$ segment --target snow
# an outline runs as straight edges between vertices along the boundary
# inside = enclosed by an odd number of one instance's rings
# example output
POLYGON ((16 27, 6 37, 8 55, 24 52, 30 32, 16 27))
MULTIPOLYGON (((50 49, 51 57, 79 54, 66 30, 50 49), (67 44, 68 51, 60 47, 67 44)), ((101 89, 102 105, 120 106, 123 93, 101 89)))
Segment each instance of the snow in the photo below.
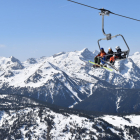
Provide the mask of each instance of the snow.
POLYGON ((134 55, 140 55, 140 52, 135 52, 134 55))
POLYGON ((76 101, 73 105, 69 106, 69 108, 73 108, 76 104, 78 104, 76 101))
POLYGON ((75 92, 69 84, 65 83, 66 86, 73 94, 80 102, 82 101, 78 96, 77 92, 75 92))
POLYGON ((135 62, 136 62, 137 65, 138 63, 138 62, 140 59, 140 52, 136 52, 132 55, 128 57, 130 58, 135 62))
POLYGON ((107 128, 110 129, 112 132, 117 134, 117 135, 121 132, 114 130, 116 129, 114 129, 110 127, 107 128))
POLYGON ((94 53, 92 54, 98 55, 99 53, 100 52, 96 50, 92 52, 94 53))
POLYGON ((9 95, 3 95, 5 94, 1 95, 0 96, 1 99, 7 97, 9 95))
POLYGON ((119 104, 121 99, 121 96, 117 98, 116 105, 116 110, 117 112, 120 107, 119 104))
MULTIPOLYGON (((0 128, 4 122, 10 118, 12 117, 8 117, 10 116, 4 111, 0 111, 0 128)), ((14 120, 12 120, 8 123, 11 124, 11 122, 14 120)))
MULTIPOLYGON (((82 93, 84 93, 88 96, 92 95, 95 90, 101 85, 97 85, 101 79, 113 85, 123 88, 140 88, 140 55, 139 51, 125 60, 117 61, 114 65, 121 71, 119 72, 115 71, 111 72, 103 68, 94 68, 90 65, 88 63, 89 60, 94 61, 94 57, 98 54, 98 51, 91 52, 85 47, 82 51, 68 52, 61 52, 50 57, 43 57, 39 59, 31 58, 26 61, 21 63, 19 60, 13 57, 8 58, 2 57, 0 59, 0 67, 1 65, 0 74, 0 86, 1 88, 5 82, 9 87, 13 85, 13 88, 20 88, 24 87, 28 88, 29 93, 33 88, 39 88, 45 86, 47 82, 52 81, 48 87, 53 101, 53 89, 55 85, 53 82, 56 76, 69 90, 72 94, 72 96, 77 98, 80 103, 82 101, 75 90, 73 88, 71 84, 67 80, 68 78, 75 82, 73 79, 80 79, 86 81, 86 85, 77 85, 77 90, 82 93), (13 68, 13 66, 16 67, 17 68, 13 68), (87 63, 83 62, 86 61, 87 63), (88 93, 87 90, 85 90, 88 89, 88 93)), ((116 102, 116 109, 119 109, 119 104, 120 98, 116 102)), ((42 94, 38 90, 38 98, 42 94)), ((59 90, 59 86, 56 88, 59 90)))
POLYGON ((131 116, 127 116, 125 117, 130 119, 132 124, 134 124, 134 126, 140 126, 140 116, 138 115, 129 115, 131 116))
MULTIPOLYGON (((118 66, 120 70, 120 73, 115 72, 116 71, 111 72, 104 69, 93 69, 93 68, 89 66, 87 67, 83 61, 80 60, 82 59, 88 62, 88 60, 94 61, 94 57, 98 54, 98 51, 91 52, 86 48, 81 51, 69 52, 61 52, 55 55, 55 57, 46 57, 39 59, 35 59, 33 60, 37 62, 33 64, 29 64, 29 60, 21 63, 23 65, 24 69, 13 70, 8 66, 14 65, 15 61, 12 61, 13 57, 8 58, 2 57, 0 59, 1 68, 4 70, 0 71, 1 75, 9 70, 15 75, 7 78, 3 76, 0 77, 0 79, 2 82, 4 81, 9 83, 9 86, 20 87, 28 87, 26 86, 35 87, 33 88, 43 86, 46 81, 51 80, 53 75, 57 73, 62 71, 69 75, 69 76, 78 78, 83 79, 90 82, 95 81, 93 77, 91 76, 95 76, 98 77, 103 80, 105 80, 108 82, 119 86, 119 82, 123 80, 124 81, 126 82, 130 80, 132 81, 135 80, 135 82, 130 82, 130 83, 134 84, 129 86, 132 88, 136 87, 133 85, 138 81, 140 81, 140 76, 138 74, 138 70, 134 70, 135 65, 139 67, 140 67, 140 53, 138 52, 134 53, 134 55, 130 56, 131 60, 130 59, 126 60, 121 60, 120 62, 116 62, 115 66, 119 65, 118 66), (37 70, 42 70, 42 73, 38 73, 43 77, 37 81, 39 82, 35 83, 31 82, 29 83, 25 83, 26 80, 30 77, 32 78, 33 75, 39 71, 37 70), (133 62, 135 59, 135 63, 133 62)), ((16 60, 17 61, 15 57, 14 60, 16 60)))
MULTIPOLYGON (((85 129, 84 135, 85 135, 84 139, 90 139, 91 132, 93 132, 91 136, 95 138, 94 139, 98 140, 98 136, 105 136, 106 134, 106 128, 109 129, 115 134, 119 136, 121 134, 120 132, 124 133, 122 134, 123 138, 127 140, 129 139, 134 140, 134 138, 133 137, 129 135, 128 131, 130 131, 125 128, 126 124, 128 126, 134 126, 139 129, 140 125, 140 120, 139 122, 140 115, 129 115, 121 117, 116 115, 115 116, 111 115, 106 115, 98 117, 94 117, 94 120, 91 120, 85 117, 82 117, 77 115, 65 113, 65 115, 63 114, 57 113, 53 111, 48 108, 43 108, 43 111, 41 116, 38 115, 40 110, 41 109, 37 107, 35 108, 31 108, 21 109, 18 111, 12 110, 11 109, 10 114, 4 111, 0 111, 0 128, 4 124, 7 119, 10 126, 11 124, 11 126, 17 121, 18 117, 18 116, 23 117, 32 112, 35 113, 31 116, 30 120, 35 120, 35 123, 33 125, 29 125, 25 124, 20 125, 19 129, 21 132, 24 140, 28 139, 25 137, 26 133, 30 131, 32 139, 35 139, 35 136, 38 136, 40 140, 41 139, 46 139, 41 137, 44 135, 47 136, 48 132, 52 140, 66 140, 71 139, 72 135, 71 129, 72 130, 73 129, 74 130, 73 136, 74 134, 73 139, 77 134, 79 137, 79 134, 74 132, 78 129, 77 128, 85 129), (44 120, 47 119, 51 121, 51 125, 46 121, 44 120), (102 130, 100 133, 98 129, 94 129, 97 127, 102 130), (51 127, 50 132, 47 131, 49 131, 48 127, 51 127), (110 124, 108 127, 108 123, 112 124, 112 128, 110 124), (121 128, 121 132, 119 129, 116 128, 121 128), (25 128, 27 127, 28 129, 25 128)), ((9 127, 7 126, 5 125, 5 127, 9 127)))
POLYGON ((120 128, 123 127, 123 129, 125 125, 130 126, 136 126, 136 127, 140 126, 140 119, 139 121, 140 115, 133 115, 127 116, 124 118, 128 118, 131 120, 129 121, 121 117, 117 116, 109 115, 105 115, 104 117, 100 117, 109 123, 115 126, 120 128))
MULTIPOLYGON (((71 123, 79 127, 84 128, 88 127, 89 129, 95 131, 96 133, 96 130, 92 128, 92 124, 94 123, 87 122, 83 124, 83 120, 85 120, 85 118, 83 117, 79 117, 75 115, 72 115, 67 117, 60 114, 57 114, 57 118, 56 116, 54 120, 56 126, 54 130, 53 128, 51 131, 51 135, 52 134, 60 140, 69 139, 71 137, 71 133, 68 132, 70 131, 63 133, 62 134, 63 130, 62 128, 65 128, 66 125, 69 129, 70 122, 71 123)), ((73 129, 75 128, 73 125, 73 129)), ((53 112, 52 114, 54 115, 53 112)))

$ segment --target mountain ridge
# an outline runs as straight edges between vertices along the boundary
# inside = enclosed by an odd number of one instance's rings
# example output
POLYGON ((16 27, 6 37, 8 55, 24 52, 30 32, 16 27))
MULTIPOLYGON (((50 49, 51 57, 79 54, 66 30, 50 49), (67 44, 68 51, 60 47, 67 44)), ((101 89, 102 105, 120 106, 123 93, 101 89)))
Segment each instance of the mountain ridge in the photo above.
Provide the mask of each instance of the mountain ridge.
POLYGON ((122 115, 124 114, 116 115, 101 115, 96 113, 92 115, 88 115, 83 112, 70 109, 65 109, 57 107, 49 107, 49 105, 44 105, 29 98, 17 95, 10 95, 0 95, 0 102, 1 106, 0 107, 4 107, 2 111, 0 111, 0 139, 39 139, 44 140, 48 139, 53 140, 75 139, 73 140, 86 139, 96 140, 101 139, 112 139, 121 140, 130 139, 132 140, 140 138, 139 130, 140 126, 139 119, 140 115, 122 115))
MULTIPOLYGON (((17 59, 13 57, 7 58, 3 58, 5 57, 0 58, 0 92, 5 93, 14 94, 12 93, 24 95, 31 97, 54 104, 66 107, 74 107, 74 105, 78 104, 88 98, 92 95, 97 92, 97 93, 103 89, 107 93, 109 88, 114 88, 115 93, 117 93, 117 89, 133 89, 132 92, 140 88, 140 64, 138 60, 140 59, 140 53, 136 53, 125 60, 118 61, 114 65, 120 69, 120 73, 115 71, 111 72, 102 68, 94 69, 91 64, 85 64, 81 59, 85 61, 89 60, 93 61, 98 52, 96 51, 92 52, 85 48, 81 51, 69 52, 62 52, 54 55, 50 57, 43 57, 39 59, 31 58, 24 62, 21 62, 17 59)), ((117 99, 115 95, 114 99, 115 103, 117 99)), ((139 106, 138 104, 134 104, 135 106, 139 106)), ((137 95, 140 92, 137 90, 137 95)))

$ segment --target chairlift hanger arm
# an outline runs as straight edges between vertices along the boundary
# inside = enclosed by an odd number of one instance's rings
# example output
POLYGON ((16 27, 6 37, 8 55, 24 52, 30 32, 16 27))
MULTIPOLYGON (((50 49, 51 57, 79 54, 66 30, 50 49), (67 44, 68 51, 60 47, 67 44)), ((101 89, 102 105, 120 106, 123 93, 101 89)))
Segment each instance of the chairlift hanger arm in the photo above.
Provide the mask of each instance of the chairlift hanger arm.
POLYGON ((105 10, 106 9, 101 9, 101 13, 98 14, 101 16, 102 16, 102 31, 104 35, 105 35, 107 40, 111 40, 111 34, 106 34, 104 30, 104 17, 105 15, 109 16, 110 12, 105 10))

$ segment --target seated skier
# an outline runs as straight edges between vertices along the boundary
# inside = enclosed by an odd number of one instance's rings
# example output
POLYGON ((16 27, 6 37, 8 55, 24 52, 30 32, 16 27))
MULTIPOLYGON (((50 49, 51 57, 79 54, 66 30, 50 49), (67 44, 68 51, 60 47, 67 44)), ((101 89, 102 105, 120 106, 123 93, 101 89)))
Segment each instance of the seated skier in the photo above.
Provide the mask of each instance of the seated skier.
POLYGON ((111 46, 110 48, 109 46, 107 55, 106 59, 108 59, 109 60, 112 56, 113 58, 113 55, 114 51, 113 53, 111 46))
POLYGON ((121 59, 122 58, 121 54, 122 52, 119 46, 115 46, 117 47, 115 48, 117 51, 116 53, 115 51, 115 56, 112 56, 110 59, 110 64, 111 62, 114 66, 115 60, 116 59, 121 59))
POLYGON ((102 58, 105 62, 106 60, 106 56, 105 58, 106 52, 105 53, 104 48, 102 48, 101 47, 100 52, 94 59, 94 62, 100 65, 100 63, 101 61, 103 65, 106 63, 101 60, 99 59, 102 58))

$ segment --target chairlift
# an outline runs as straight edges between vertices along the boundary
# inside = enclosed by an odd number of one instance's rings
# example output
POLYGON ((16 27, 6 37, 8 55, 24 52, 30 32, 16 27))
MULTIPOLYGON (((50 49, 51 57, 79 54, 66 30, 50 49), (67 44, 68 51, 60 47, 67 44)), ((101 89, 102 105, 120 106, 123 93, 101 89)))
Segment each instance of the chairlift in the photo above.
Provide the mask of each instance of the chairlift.
MULTIPOLYGON (((102 16, 102 30, 103 34, 107 37, 105 38, 99 39, 98 42, 99 49, 100 51, 101 46, 100 48, 100 43, 99 42, 102 40, 111 40, 111 39, 116 37, 121 36, 126 45, 127 49, 126 51, 122 51, 121 54, 122 58, 120 59, 115 59, 119 61, 120 61, 120 60, 128 58, 130 50, 130 49, 124 37, 122 36, 124 35, 118 34, 114 36, 113 36, 109 33, 110 34, 106 34, 104 30, 104 18, 105 14, 107 16, 109 16, 110 12, 108 10, 102 9, 101 8, 101 13, 100 11, 99 15, 102 16)), ((112 67, 116 70, 118 71, 111 63, 107 63, 108 61, 109 60, 105 61, 104 62, 112 67)), ((118 53, 114 53, 114 55, 116 54, 118 53)), ((107 56, 109 56, 108 54, 107 56)))

